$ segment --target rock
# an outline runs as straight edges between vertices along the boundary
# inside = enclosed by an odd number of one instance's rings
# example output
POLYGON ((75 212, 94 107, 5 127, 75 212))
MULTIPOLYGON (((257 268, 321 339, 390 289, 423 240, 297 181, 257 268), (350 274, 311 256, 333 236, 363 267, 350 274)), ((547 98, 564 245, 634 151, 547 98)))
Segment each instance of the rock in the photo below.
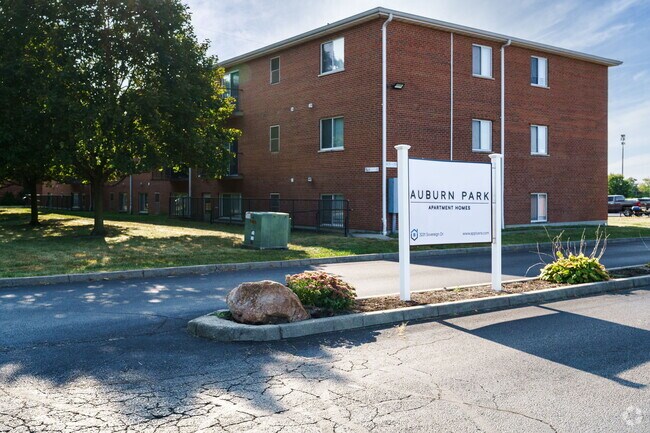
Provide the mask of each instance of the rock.
POLYGON ((234 320, 241 323, 252 324, 273 324, 294 322, 304 320, 310 317, 297 296, 290 289, 279 283, 266 280, 264 281, 243 283, 231 291, 227 296, 226 301, 234 320))

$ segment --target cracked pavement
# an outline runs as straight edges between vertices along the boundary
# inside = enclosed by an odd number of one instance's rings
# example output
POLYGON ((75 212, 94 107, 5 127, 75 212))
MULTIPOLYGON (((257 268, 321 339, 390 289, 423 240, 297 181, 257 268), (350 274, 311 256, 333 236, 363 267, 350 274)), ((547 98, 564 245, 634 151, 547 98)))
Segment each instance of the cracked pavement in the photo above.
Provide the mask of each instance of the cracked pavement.
POLYGON ((131 282, 8 289, 0 290, 0 432, 66 431, 73 432, 465 432, 650 432, 650 288, 445 320, 343 332, 272 343, 221 343, 193 338, 185 332, 187 320, 223 306, 223 290, 190 285, 190 279, 169 279, 167 283, 131 282))

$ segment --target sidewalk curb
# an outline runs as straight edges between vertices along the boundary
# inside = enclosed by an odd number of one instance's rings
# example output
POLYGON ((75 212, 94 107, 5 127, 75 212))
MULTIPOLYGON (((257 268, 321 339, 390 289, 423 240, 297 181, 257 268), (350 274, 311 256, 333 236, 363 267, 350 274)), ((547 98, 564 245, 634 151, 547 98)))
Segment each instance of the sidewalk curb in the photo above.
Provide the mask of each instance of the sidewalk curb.
POLYGON ((467 315, 530 305, 536 305, 556 301, 595 295, 607 292, 637 288, 650 285, 650 276, 640 276, 595 283, 590 283, 494 297, 425 305, 390 310, 351 314, 276 325, 247 325, 216 317, 214 313, 196 318, 188 322, 187 331, 194 336, 225 342, 242 341, 273 341, 339 331, 420 320, 433 320, 448 317, 467 315))
MULTIPOLYGON (((382 260, 398 260, 398 253, 379 253, 311 259, 299 259, 280 261, 269 261, 217 264, 186 266, 89 273, 7 278, 0 278, 0 288, 70 283, 77 283, 146 278, 156 278, 174 276, 203 275, 222 272, 271 269, 308 266, 343 263, 349 263, 382 260)), ((425 257, 491 252, 491 246, 478 247, 441 249, 417 251, 411 251, 411 257, 425 257)), ((538 244, 503 245, 503 252, 532 251, 537 251, 538 244)), ((610 240, 607 244, 616 244, 642 240, 650 244, 650 238, 623 238, 610 240)), ((540 249, 550 248, 550 243, 539 244, 540 249)), ((592 247, 595 241, 587 241, 587 247, 592 247)))

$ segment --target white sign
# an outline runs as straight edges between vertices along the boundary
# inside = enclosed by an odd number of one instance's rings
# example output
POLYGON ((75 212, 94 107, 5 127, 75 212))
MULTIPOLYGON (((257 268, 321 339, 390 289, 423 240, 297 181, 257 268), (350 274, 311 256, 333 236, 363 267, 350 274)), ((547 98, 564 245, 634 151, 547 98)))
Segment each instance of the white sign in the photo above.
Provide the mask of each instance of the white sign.
POLYGON ((368 173, 372 173, 379 172, 379 167, 365 167, 365 172, 368 173))
POLYGON ((492 243, 492 184, 491 175, 492 171, 490 163, 478 163, 458 162, 418 159, 409 159, 409 171, 410 245, 422 245, 468 243, 492 243))
POLYGON ((386 161, 385 166, 387 168, 398 168, 397 163, 396 161, 392 162, 390 161, 386 161))

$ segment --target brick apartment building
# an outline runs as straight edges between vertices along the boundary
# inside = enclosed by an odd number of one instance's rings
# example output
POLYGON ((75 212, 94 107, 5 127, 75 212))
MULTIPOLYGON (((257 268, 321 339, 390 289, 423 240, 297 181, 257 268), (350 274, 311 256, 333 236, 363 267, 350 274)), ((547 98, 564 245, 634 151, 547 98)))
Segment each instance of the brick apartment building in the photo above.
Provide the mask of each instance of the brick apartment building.
POLYGON ((617 61, 382 8, 377 8, 222 62, 227 72, 225 81, 231 95, 237 99, 237 108, 230 123, 243 132, 233 149, 238 155, 227 178, 205 181, 196 174, 140 174, 108 188, 107 209, 168 213, 170 195, 200 197, 210 207, 229 208, 229 213, 242 211, 247 198, 268 199, 280 210, 279 202, 289 199, 318 199, 321 222, 336 225, 342 214, 335 210, 340 199, 350 201, 349 225, 352 229, 378 231, 391 227, 392 217, 388 212, 387 180, 396 177, 394 144, 411 144, 411 156, 436 159, 489 162, 488 153, 505 153, 505 222, 508 226, 541 223, 606 222, 608 67, 619 65, 617 61))

